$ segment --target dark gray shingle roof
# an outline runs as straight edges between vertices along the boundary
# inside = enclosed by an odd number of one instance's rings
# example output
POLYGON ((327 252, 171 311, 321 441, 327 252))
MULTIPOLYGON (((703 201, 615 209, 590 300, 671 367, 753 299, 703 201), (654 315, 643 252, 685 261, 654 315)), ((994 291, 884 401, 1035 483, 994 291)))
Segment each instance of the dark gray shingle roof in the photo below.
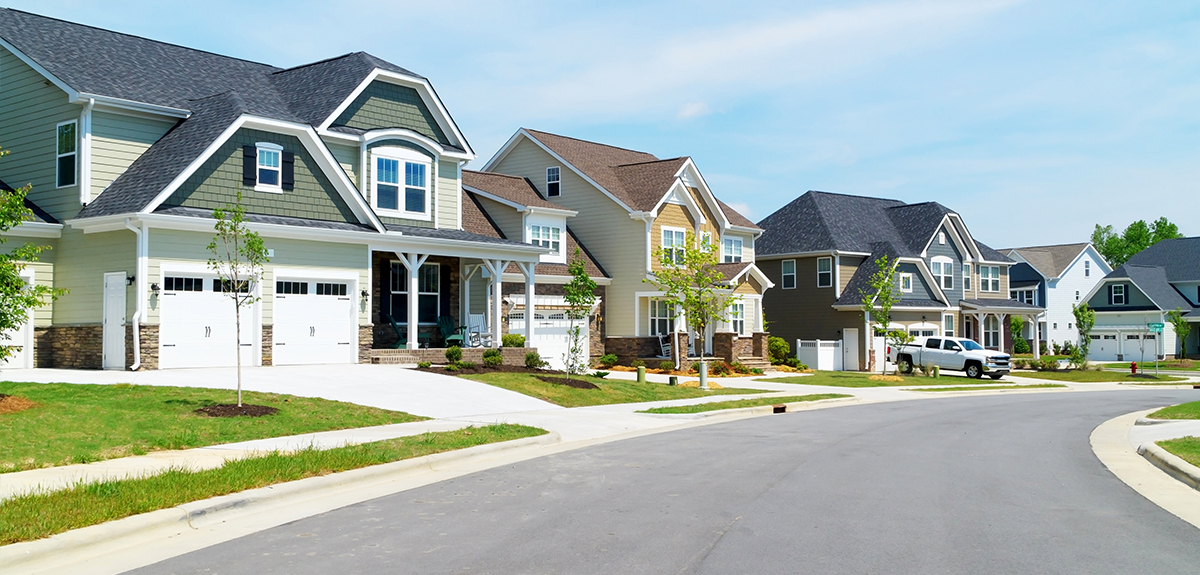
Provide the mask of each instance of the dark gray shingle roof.
POLYGON ((1127 265, 1156 266, 1163 268, 1167 279, 1172 282, 1191 281, 1200 281, 1200 236, 1187 238, 1164 240, 1154 245, 1133 256, 1128 260, 1127 265))
POLYGON ((993 299, 964 299, 959 301, 960 305, 964 305, 971 308, 984 310, 991 309, 1027 310, 1031 312, 1044 311, 1044 307, 1034 305, 1010 299, 991 298, 993 299))
MULTIPOLYGON (((250 222, 315 228, 354 231, 361 231, 375 234, 374 228, 365 225, 345 222, 329 221, 270 215, 246 213, 246 221, 250 222)), ((179 206, 164 206, 155 210, 154 214, 170 215, 208 219, 213 219, 212 210, 207 209, 179 206)))
POLYGON ((1105 278, 1128 278, 1163 311, 1170 311, 1178 308, 1184 311, 1197 310, 1193 313, 1200 313, 1200 307, 1196 307, 1175 288, 1171 285, 1166 268, 1159 266, 1140 265, 1129 263, 1125 263, 1110 274, 1105 278))
MULTIPOLYGON (((32 213, 31 221, 45 223, 58 224, 58 220, 43 210, 28 198, 25 198, 24 203, 26 208, 28 208, 32 213)), ((12 192, 15 190, 0 179, 0 192, 12 192)))

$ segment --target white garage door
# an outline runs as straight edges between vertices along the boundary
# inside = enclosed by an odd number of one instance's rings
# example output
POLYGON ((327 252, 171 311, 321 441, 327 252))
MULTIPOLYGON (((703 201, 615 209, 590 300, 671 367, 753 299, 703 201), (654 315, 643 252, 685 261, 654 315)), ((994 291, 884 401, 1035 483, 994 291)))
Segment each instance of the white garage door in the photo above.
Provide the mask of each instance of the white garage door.
POLYGON ((273 313, 273 338, 274 344, 272 361, 274 365, 353 363, 357 362, 357 347, 356 343, 357 317, 353 295, 356 291, 354 282, 342 280, 292 278, 280 278, 276 283, 273 313))
MULTIPOLYGON (((527 345, 536 348, 542 359, 550 364, 551 368, 561 370, 565 368, 564 358, 569 348, 570 338, 568 333, 571 323, 562 312, 535 312, 534 337, 532 341, 527 338, 527 345)), ((509 315, 509 332, 526 335, 524 312, 514 312, 509 315)), ((577 320, 577 324, 581 329, 583 348, 582 356, 586 362, 589 357, 588 345, 589 341, 589 329, 587 320, 577 320)))
POLYGON ((1117 361, 1120 352, 1119 345, 1119 341, 1116 334, 1110 333, 1090 334, 1089 359, 1093 361, 1117 361))
POLYGON ((1124 361, 1154 361, 1156 357, 1158 343, 1156 334, 1122 334, 1122 340, 1124 347, 1124 361))
MULTIPOLYGON (((220 284, 215 275, 200 273, 166 273, 160 297, 159 368, 226 367, 237 365, 237 347, 235 307, 231 298, 220 291, 220 284)), ((254 364, 255 313, 253 307, 244 307, 241 311, 241 361, 244 366, 254 364)))

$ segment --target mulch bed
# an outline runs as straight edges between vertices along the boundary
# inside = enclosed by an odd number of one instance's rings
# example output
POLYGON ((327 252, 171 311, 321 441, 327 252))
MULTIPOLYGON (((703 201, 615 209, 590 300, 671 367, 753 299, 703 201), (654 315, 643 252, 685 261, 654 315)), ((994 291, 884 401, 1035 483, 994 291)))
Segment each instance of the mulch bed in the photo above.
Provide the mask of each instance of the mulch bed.
POLYGON ((194 410, 195 413, 211 417, 239 417, 243 416, 254 417, 258 417, 270 415, 277 413, 280 409, 273 407, 257 405, 244 404, 240 407, 235 404, 218 404, 194 410))
POLYGON ((0 414, 14 413, 38 407, 37 403, 22 397, 0 394, 0 414))
POLYGON ((575 379, 570 379, 565 377, 543 376, 537 376, 537 379, 548 383, 567 386, 580 389, 600 389, 594 384, 585 380, 575 379))
POLYGON ((447 375, 469 375, 498 372, 513 373, 531 373, 535 374, 544 373, 559 373, 557 372, 550 372, 540 369, 533 369, 522 366, 518 366, 502 365, 494 367, 485 366, 481 363, 473 368, 460 368, 456 371, 448 371, 442 366, 423 368, 418 368, 416 370, 447 375))

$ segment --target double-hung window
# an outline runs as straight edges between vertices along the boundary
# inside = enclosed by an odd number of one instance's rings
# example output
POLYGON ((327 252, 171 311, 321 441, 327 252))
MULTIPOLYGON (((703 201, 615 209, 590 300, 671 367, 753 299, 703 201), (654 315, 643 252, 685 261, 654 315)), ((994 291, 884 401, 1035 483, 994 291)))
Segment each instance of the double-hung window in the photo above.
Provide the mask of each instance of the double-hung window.
POLYGON ((723 244, 724 244, 723 263, 738 263, 742 262, 742 248, 743 242, 741 238, 725 238, 723 244))
POLYGON ((994 315, 989 315, 984 318, 983 324, 984 347, 994 349, 998 349, 1000 345, 999 318, 994 315))
POLYGON ((946 337, 954 337, 954 316, 947 314, 943 316, 943 335, 946 337))
POLYGON ((551 250, 553 254, 557 255, 561 253, 561 242, 560 238, 561 232, 560 228, 547 226, 533 225, 530 228, 530 233, 531 243, 551 250))
POLYGON ((794 289, 796 286, 796 264, 795 260, 782 260, 781 265, 782 279, 781 283, 783 289, 794 289))
MULTIPOLYGON (((436 324, 440 308, 440 263, 427 263, 420 267, 417 274, 418 324, 436 324)), ((391 262, 389 312, 398 323, 408 322, 408 298, 410 294, 407 268, 401 262, 391 262)))
POLYGON ((963 281, 963 286, 964 292, 972 290, 972 277, 971 264, 965 262, 962 267, 963 281))
POLYGON ((715 248, 712 238, 712 233, 706 231, 701 233, 701 242, 700 247, 707 247, 708 250, 711 250, 715 248))
POLYGON ((832 257, 821 257, 817 259, 817 288, 823 288, 832 287, 833 283, 832 261, 832 257))
POLYGON ((1085 277, 1090 277, 1090 260, 1085 260, 1084 263, 1084 269, 1085 277))
POLYGON ((57 125, 56 130, 56 187, 60 188, 77 185, 77 121, 69 121, 57 125))
POLYGON ((1010 299, 1033 305, 1037 305, 1037 289, 1024 289, 1022 290, 1010 290, 1010 299))
POLYGON ((657 299, 650 299, 650 335, 662 335, 672 333, 675 328, 675 306, 666 301, 657 299))
POLYGON ((665 227, 662 230, 662 240, 661 247, 667 261, 675 265, 683 265, 686 246, 686 234, 685 230, 665 227))
POLYGON ((1112 305, 1126 305, 1126 300, 1125 285, 1121 284, 1114 284, 1112 287, 1112 305))
POLYGON ((901 292, 906 293, 913 293, 913 277, 911 273, 901 273, 899 276, 899 281, 901 292))
POLYGON ((267 191, 278 192, 282 191, 282 147, 276 144, 260 142, 256 144, 256 171, 257 177, 255 191, 267 191))
POLYGON ((999 266, 980 266, 980 291, 997 293, 1000 292, 1000 270, 999 266))
POLYGON ((374 207, 384 212, 395 212, 397 216, 418 219, 430 219, 430 194, 431 164, 428 158, 416 152, 398 148, 375 148, 373 152, 375 160, 372 196, 374 207))
POLYGON ((560 184, 560 167, 548 167, 546 171, 546 188, 548 197, 558 197, 561 193, 560 184))
POLYGON ((931 262, 931 270, 939 285, 943 289, 953 289, 953 261, 948 258, 942 257, 936 257, 931 262))
POLYGON ((731 303, 729 313, 732 330, 739 335, 745 335, 745 304, 741 302, 731 303))

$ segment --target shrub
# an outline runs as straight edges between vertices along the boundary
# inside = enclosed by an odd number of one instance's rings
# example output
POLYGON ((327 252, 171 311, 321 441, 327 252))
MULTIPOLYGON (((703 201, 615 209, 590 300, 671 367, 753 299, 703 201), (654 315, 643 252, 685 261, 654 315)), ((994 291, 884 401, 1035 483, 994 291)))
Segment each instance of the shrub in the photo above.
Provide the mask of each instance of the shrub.
POLYGON ((1055 355, 1060 355, 1061 353, 1061 345, 1056 342, 1052 342, 1052 347, 1054 356, 1055 355))
POLYGON ((764 374, 764 370, 760 368, 752 368, 751 367, 750 372, 755 375, 760 375, 764 374))
POLYGON ((461 347, 457 346, 452 346, 445 351, 445 356, 448 362, 452 364, 456 363, 462 359, 462 351, 461 347))
POLYGON ((502 365, 503 361, 503 357, 502 352, 498 349, 493 348, 485 351, 483 355, 483 365, 490 367, 496 367, 502 365))
POLYGON ((700 367, 700 363, 698 362, 694 362, 690 367, 690 371, 695 372, 699 372, 700 367))
POLYGON ((421 361, 417 363, 417 367, 420 368, 429 368, 432 366, 431 362, 425 361, 421 361))
POLYGON ((1042 357, 1038 362, 1036 368, 1039 371, 1053 371, 1058 369, 1058 363, 1057 359, 1050 357, 1042 357))
POLYGON ((1073 355, 1075 347, 1070 341, 1064 341, 1061 347, 1061 355, 1066 355, 1068 356, 1073 355))
POLYGON ((711 363, 709 370, 711 374, 720 376, 729 375, 732 373, 732 369, 729 364, 728 364, 723 361, 716 361, 711 363))
POLYGON ((639 359, 636 359, 630 362, 630 366, 635 368, 640 367, 645 367, 645 363, 644 361, 639 359))
POLYGON ((673 362, 669 361, 661 361, 659 367, 659 369, 663 371, 673 371, 675 366, 673 362))
POLYGON ((450 364, 443 368, 447 371, 453 372, 458 371, 459 367, 455 364, 450 364))
POLYGON ((530 351, 525 356, 525 367, 532 369, 538 369, 543 367, 547 364, 540 356, 540 354, 536 351, 530 351))
POLYGON ((596 371, 591 374, 594 377, 600 378, 602 379, 609 375, 609 372, 603 371, 596 371))
POLYGON ((478 367, 478 363, 467 361, 463 361, 456 364, 459 369, 474 369, 478 367))
POLYGON ((768 347, 771 365, 777 365, 784 364, 790 354, 791 349, 789 344, 784 338, 771 336, 768 340, 768 347))
POLYGON ((785 358, 784 365, 797 369, 806 369, 806 367, 800 367, 803 365, 798 359, 793 357, 785 358))
POLYGON ((618 357, 614 354, 604 354, 598 358, 597 363, 600 367, 610 368, 618 363, 618 357))
POLYGON ((1040 355, 1049 355, 1049 350, 1046 342, 1044 341, 1039 342, 1039 347, 1040 355))
POLYGON ((750 372, 749 368, 739 362, 735 362, 729 365, 729 366, 732 371, 741 374, 749 374, 750 372))
POLYGON ((1022 337, 1017 337, 1013 343, 1013 349, 1014 353, 1020 354, 1031 353, 1031 348, 1029 342, 1022 337))
POLYGON ((525 347, 525 338, 522 334, 511 333, 502 335, 502 347, 525 347))

